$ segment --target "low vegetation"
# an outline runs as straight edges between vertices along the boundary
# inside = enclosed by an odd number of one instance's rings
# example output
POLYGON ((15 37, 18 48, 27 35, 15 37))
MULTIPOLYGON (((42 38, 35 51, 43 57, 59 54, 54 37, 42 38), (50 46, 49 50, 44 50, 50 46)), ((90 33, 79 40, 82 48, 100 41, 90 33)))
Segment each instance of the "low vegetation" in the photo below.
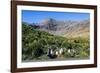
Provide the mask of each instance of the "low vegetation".
POLYGON ((23 61, 30 60, 45 60, 52 59, 51 57, 48 56, 48 49, 51 49, 56 56, 53 59, 60 59, 75 58, 88 58, 89 56, 89 39, 87 38, 80 38, 82 37, 74 38, 66 38, 62 36, 56 36, 47 32, 43 31, 41 31, 30 26, 24 23, 22 25, 22 59, 23 61), (63 49, 63 54, 62 52, 59 56, 59 53, 58 53, 61 48, 63 49))

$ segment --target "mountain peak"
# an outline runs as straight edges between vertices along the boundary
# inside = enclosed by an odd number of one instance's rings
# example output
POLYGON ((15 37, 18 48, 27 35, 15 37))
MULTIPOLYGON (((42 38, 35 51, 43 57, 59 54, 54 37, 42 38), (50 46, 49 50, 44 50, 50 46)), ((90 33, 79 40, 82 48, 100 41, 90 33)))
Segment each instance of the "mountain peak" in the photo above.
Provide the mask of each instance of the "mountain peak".
POLYGON ((74 21, 72 20, 60 21, 52 18, 48 18, 46 19, 45 19, 37 25, 37 23, 35 27, 34 25, 33 27, 41 30, 46 31, 52 34, 57 35, 61 35, 59 36, 65 35, 63 36, 67 37, 70 36, 68 37, 73 36, 77 36, 81 34, 82 36, 82 34, 86 35, 83 33, 89 33, 90 25, 89 26, 90 22, 89 20, 78 21, 74 21))

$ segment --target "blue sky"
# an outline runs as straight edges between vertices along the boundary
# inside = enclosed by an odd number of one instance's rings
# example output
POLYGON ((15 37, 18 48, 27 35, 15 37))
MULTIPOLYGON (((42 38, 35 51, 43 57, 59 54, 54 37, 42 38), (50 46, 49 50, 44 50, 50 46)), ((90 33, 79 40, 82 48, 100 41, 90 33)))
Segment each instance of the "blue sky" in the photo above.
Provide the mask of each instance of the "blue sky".
POLYGON ((90 18, 90 14, 88 13, 81 13, 77 12, 79 13, 73 12, 60 12, 46 11, 40 11, 26 10, 22 10, 22 22, 33 23, 38 23, 45 19, 50 18, 52 18, 58 20, 64 20, 62 21, 66 20, 70 20, 77 21, 85 20, 90 18))

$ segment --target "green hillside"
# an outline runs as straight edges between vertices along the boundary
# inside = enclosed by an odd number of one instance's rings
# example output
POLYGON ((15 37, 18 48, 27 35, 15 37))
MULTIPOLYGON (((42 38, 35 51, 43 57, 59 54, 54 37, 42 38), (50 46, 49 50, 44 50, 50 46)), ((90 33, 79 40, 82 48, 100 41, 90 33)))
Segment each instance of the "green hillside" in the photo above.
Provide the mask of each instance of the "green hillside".
POLYGON ((22 61, 31 60, 45 60, 50 59, 47 55, 48 48, 51 48, 54 52, 60 49, 61 48, 65 49, 64 50, 64 53, 60 56, 55 58, 55 59, 57 58, 61 59, 60 58, 66 59, 67 58, 89 58, 89 39, 80 38, 79 36, 79 38, 75 38, 71 39, 72 38, 67 38, 59 36, 56 36, 44 31, 40 31, 39 29, 36 29, 24 23, 22 25, 22 61), (68 50, 71 49, 71 53, 68 53, 68 50), (74 52, 72 51, 75 50, 74 52))

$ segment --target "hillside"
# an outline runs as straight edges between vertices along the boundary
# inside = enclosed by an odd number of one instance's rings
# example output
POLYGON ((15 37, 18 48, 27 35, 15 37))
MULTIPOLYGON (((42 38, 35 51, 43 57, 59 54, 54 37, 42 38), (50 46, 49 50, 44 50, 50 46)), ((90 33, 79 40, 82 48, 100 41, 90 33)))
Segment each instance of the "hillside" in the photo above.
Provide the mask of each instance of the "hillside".
MULTIPOLYGON (((57 31, 54 29, 56 28, 51 28, 47 30, 47 29, 46 27, 45 31, 40 31, 44 29, 45 28, 41 26, 41 27, 36 25, 32 26, 34 25, 30 25, 26 23, 22 23, 22 61, 39 60, 47 60, 52 58, 48 57, 47 52, 48 54, 48 49, 50 49, 54 52, 53 53, 57 52, 62 48, 64 51, 62 55, 60 56, 56 55, 55 59, 57 58, 61 59, 64 58, 62 59, 71 58, 89 58, 89 39, 79 38, 72 38, 74 39, 64 38, 66 37, 56 35, 50 32, 46 32, 49 30, 57 31), (68 51, 70 50, 71 52, 68 51)), ((57 29, 58 31, 58 28, 57 29)))
MULTIPOLYGON (((37 24, 36 25, 40 28, 37 29, 48 32, 54 35, 68 37, 75 37, 73 38, 78 37, 83 37, 88 38, 89 37, 89 33, 90 25, 89 27, 90 24, 89 19, 81 21, 73 21, 71 20, 61 21, 50 18, 46 19, 45 19, 40 22, 37 24)), ((36 24, 31 24, 31 25, 35 25, 36 24)))

